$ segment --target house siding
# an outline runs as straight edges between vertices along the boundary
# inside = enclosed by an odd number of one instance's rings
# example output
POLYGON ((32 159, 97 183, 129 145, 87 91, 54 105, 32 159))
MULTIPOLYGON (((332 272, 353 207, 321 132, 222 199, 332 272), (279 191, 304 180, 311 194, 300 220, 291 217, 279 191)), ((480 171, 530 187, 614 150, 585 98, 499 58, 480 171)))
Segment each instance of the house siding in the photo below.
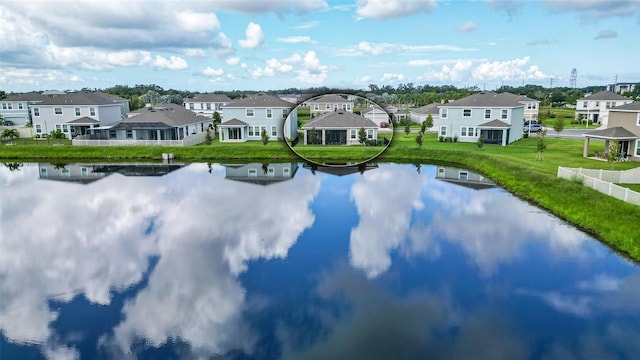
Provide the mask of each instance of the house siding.
MULTIPOLYGON (((228 107, 224 109, 224 121, 232 119, 237 119, 247 123, 247 126, 255 126, 266 127, 271 140, 275 140, 271 134, 271 127, 276 125, 277 139, 282 140, 291 137, 291 134, 295 134, 295 129, 297 129, 297 114, 294 110, 291 114, 289 125, 285 130, 283 127, 283 123, 286 118, 283 114, 283 110, 287 110, 288 115, 291 112, 292 108, 275 107, 269 108, 250 107, 242 108, 230 108, 228 107), (246 115, 246 109, 254 109, 254 116, 251 117, 246 115), (267 109, 272 109, 272 118, 267 118, 267 109)), ((261 140, 261 134, 259 133, 249 137, 249 132, 247 129, 245 136, 246 140, 261 140)))
MULTIPOLYGON (((121 104, 105 105, 40 105, 36 104, 31 107, 32 116, 34 127, 37 125, 41 126, 41 134, 47 134, 56 129, 58 124, 63 129, 67 122, 83 117, 89 117, 99 121, 101 126, 109 125, 123 118, 122 112, 123 108, 121 104), (62 115, 55 115, 55 108, 62 108, 62 115), (91 116, 90 112, 90 108, 95 108, 95 116, 91 116), (76 108, 80 108, 80 115, 78 116, 75 111, 76 108), (36 107, 39 111, 39 116, 35 116, 35 111, 36 107)), ((62 131, 71 139, 70 127, 66 125, 67 131, 62 131)))
POLYGON ((30 118, 29 107, 30 107, 29 102, 25 101, 0 101, 0 113, 5 121, 12 121, 16 125, 25 125, 29 123, 30 118))
POLYGON ((479 133, 476 129, 480 125, 496 119, 511 125, 508 132, 507 145, 522 138, 522 134, 524 125, 522 120, 524 117, 524 107, 507 108, 505 107, 443 107, 440 111, 438 132, 442 126, 447 126, 446 137, 453 137, 457 136, 459 142, 476 142, 479 137, 479 133), (474 127, 474 132, 472 136, 461 136, 462 127, 474 127), (507 119, 502 119, 501 114, 503 109, 508 110, 507 119), (463 116, 463 111, 471 109, 471 116, 467 117, 463 116), (485 110, 490 108, 491 112, 490 118, 485 118, 485 110), (443 119, 442 115, 445 108, 447 109, 447 117, 443 119))
MULTIPOLYGON (((632 112, 612 111, 610 112, 608 128, 618 127, 622 127, 639 137, 640 137, 640 125, 638 125, 640 121, 640 112, 632 112)), ((629 151, 633 161, 640 161, 640 138, 630 144, 631 147, 629 151)))

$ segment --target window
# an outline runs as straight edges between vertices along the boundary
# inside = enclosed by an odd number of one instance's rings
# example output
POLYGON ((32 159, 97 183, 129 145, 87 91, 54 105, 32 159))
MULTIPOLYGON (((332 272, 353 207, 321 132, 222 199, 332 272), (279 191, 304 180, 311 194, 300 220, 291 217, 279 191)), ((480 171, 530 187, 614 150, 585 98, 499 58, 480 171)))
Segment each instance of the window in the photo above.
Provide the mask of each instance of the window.
POLYGON ((209 110, 211 110, 211 103, 207 103, 206 105, 206 109, 209 110))
POLYGON ((7 103, 2 103, 2 109, 5 109, 6 111, 7 107, 7 103))
POLYGON ((327 103, 326 105, 326 109, 329 110, 331 109, 331 105, 327 103))
POLYGON ((70 177, 70 170, 65 168, 64 167, 61 171, 61 175, 65 177, 70 177))
POLYGON ((485 113, 484 118, 486 119, 490 119, 491 115, 491 109, 485 109, 485 113))
POLYGON ((204 109, 205 107, 204 108, 204 103, 200 103, 200 109, 204 109))
POLYGON ((463 109, 463 117, 471 117, 471 109, 463 109))
POLYGON ((254 117, 254 109, 246 109, 246 117, 254 117))
POLYGON ((248 136, 254 136, 254 131, 253 126, 248 126, 248 136))
POLYGON ((283 175, 289 175, 290 173, 290 169, 288 168, 283 168, 283 175))
POLYGON ((595 107, 599 107, 599 101, 596 101, 595 106, 595 107))
POLYGON ((55 108, 54 109, 54 115, 59 116, 63 115, 62 109, 61 107, 57 107, 55 108))
POLYGON ((12 109, 13 108, 13 104, 12 103, 8 103, 8 105, 7 103, 8 109, 12 109))
POLYGON ((62 127, 62 131, 66 133, 69 131, 68 126, 69 125, 63 124, 62 127))
POLYGON ((357 133, 356 129, 350 129, 350 138, 351 140, 355 140, 357 137, 357 133))
POLYGON ((462 137, 470 137, 474 136, 474 128, 472 127, 466 127, 462 126, 460 132, 462 137))
POLYGON ((34 115, 35 116, 39 117, 40 115, 39 108, 35 108, 33 109, 34 115))
POLYGON ((638 113, 637 116, 637 126, 640 126, 640 113, 638 113))
POLYGON ((527 103, 527 109, 532 110, 530 109, 534 109, 536 108, 536 104, 534 103, 527 103))
POLYGON ((374 139, 374 130, 372 129, 367 129, 367 139, 371 140, 374 139))
POLYGON ((505 120, 508 119, 508 109, 502 109, 501 112, 501 119, 505 120))
POLYGON ((74 109, 75 113, 75 116, 79 116, 81 115, 81 111, 79 107, 75 107, 74 109))
POLYGON ((271 119, 273 117, 273 113, 272 109, 266 109, 266 117, 267 119, 271 119))
POLYGON ((81 170, 81 176, 86 177, 88 176, 88 169, 86 167, 82 167, 81 170))
POLYGON ((248 176, 251 177, 257 177, 257 169, 248 169, 248 176))
POLYGON ((447 134, 447 127, 445 126, 441 126, 440 129, 440 133, 439 131, 440 136, 446 136, 447 134))
POLYGON ((45 168, 41 168, 40 171, 40 176, 43 177, 47 177, 48 175, 47 169, 45 168))
POLYGON ((109 138, 112 139, 116 139, 117 137, 116 131, 114 130, 110 130, 109 133, 109 138))
POLYGON ((464 171, 460 171, 458 175, 460 181, 461 180, 467 180, 468 178, 468 172, 464 171))
POLYGON ((189 108, 190 110, 194 110, 194 103, 189 103, 189 108))
POLYGON ((583 106, 583 108, 587 108, 587 101, 584 101, 583 104, 582 108, 583 106))
POLYGON ((448 110, 447 108, 443 108, 442 110, 441 108, 441 118, 447 118, 447 110, 448 110))
POLYGON ((96 112, 94 107, 90 107, 90 116, 96 116, 96 112))
POLYGON ((639 139, 637 140, 636 141, 636 150, 635 154, 636 156, 640 156, 640 139, 639 139))
POLYGON ((351 104, 349 103, 346 104, 346 109, 347 111, 351 111, 351 104))
POLYGON ((132 130, 126 130, 126 137, 127 139, 131 139, 133 138, 133 134, 132 130))
POLYGON ((271 127, 271 136, 273 137, 277 137, 277 126, 273 125, 271 127))
POLYGON ((282 109, 282 112, 283 118, 286 118, 288 114, 288 109, 282 109))
POLYGON ((268 167, 268 177, 274 177, 275 175, 275 168, 272 167, 268 167))
POLYGON ((62 131, 61 124, 56 124, 55 126, 57 131, 62 131))
POLYGON ((18 109, 23 109, 23 103, 18 103, 18 109))
POLYGON ((40 124, 36 124, 35 126, 36 132, 37 134, 41 134, 42 132, 42 128, 40 124))
POLYGON ((314 104, 314 111, 318 111, 319 109, 319 104, 315 103, 317 104, 314 104))
POLYGON ((438 173, 442 176, 444 176, 446 172, 446 169, 441 167, 439 168, 438 169, 438 173))

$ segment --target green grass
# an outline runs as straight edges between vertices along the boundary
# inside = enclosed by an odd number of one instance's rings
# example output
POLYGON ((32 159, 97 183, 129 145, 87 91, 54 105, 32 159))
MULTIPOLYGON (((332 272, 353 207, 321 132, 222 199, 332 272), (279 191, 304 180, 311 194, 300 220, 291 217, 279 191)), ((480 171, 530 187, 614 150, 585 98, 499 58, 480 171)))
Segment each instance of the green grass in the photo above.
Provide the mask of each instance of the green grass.
MULTIPOLYGON (((479 151, 475 143, 450 143, 438 142, 436 133, 425 134, 422 148, 418 148, 414 138, 417 134, 413 133, 408 136, 396 133, 390 146, 376 161, 400 162, 417 164, 444 163, 457 164, 491 178, 504 188, 535 205, 545 209, 599 239, 618 252, 640 262, 640 228, 636 225, 640 216, 640 206, 635 206, 597 192, 574 181, 556 178, 558 166, 598 169, 612 169, 609 163, 582 157, 584 141, 549 137, 544 140, 548 147, 541 161, 536 160, 536 137, 525 139, 504 147, 487 144, 479 151)), ((265 146, 259 141, 240 143, 221 143, 215 140, 212 145, 186 147, 93 147, 64 145, 60 146, 47 145, 43 142, 19 139, 13 146, 0 145, 0 161, 5 162, 32 162, 113 161, 131 160, 156 161, 161 159, 162 153, 173 152, 177 161, 274 161, 299 161, 297 157, 284 142, 271 141, 265 146)), ((335 152, 324 147, 308 147, 323 153, 317 157, 320 161, 342 162, 354 161, 354 152, 374 150, 379 151, 376 147, 352 147, 339 147, 335 152)), ((591 141, 589 151, 590 156, 604 149, 604 142, 591 141)), ((614 164, 615 171, 638 167, 640 163, 623 162, 614 164)))

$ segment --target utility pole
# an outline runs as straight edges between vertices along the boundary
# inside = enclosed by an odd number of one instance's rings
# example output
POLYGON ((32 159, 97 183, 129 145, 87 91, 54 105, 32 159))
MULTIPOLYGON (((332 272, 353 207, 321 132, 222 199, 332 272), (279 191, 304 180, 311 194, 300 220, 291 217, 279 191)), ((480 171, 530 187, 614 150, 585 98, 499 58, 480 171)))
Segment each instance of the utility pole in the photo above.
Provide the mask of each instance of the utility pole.
POLYGON ((549 89, 553 88, 552 87, 553 82, 553 78, 550 78, 550 84, 549 89))
POLYGON ((575 68, 573 68, 571 72, 570 83, 570 87, 575 89, 577 84, 577 69, 575 68))

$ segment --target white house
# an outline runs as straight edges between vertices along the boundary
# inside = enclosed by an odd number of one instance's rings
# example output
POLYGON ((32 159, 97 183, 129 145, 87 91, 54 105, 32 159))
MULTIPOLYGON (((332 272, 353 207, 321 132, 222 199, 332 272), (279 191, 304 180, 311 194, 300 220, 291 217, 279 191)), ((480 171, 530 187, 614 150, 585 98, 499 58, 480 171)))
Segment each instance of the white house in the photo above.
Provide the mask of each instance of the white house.
POLYGON ((88 134, 93 127, 109 125, 126 117, 129 110, 129 100, 100 92, 76 92, 43 96, 41 100, 32 104, 30 109, 35 135, 42 136, 56 130, 60 130, 70 139, 77 135, 88 134))
POLYGON ((283 140, 297 136, 297 111, 295 111, 295 105, 277 97, 264 94, 254 94, 243 98, 234 100, 223 107, 223 121, 219 126, 220 142, 243 142, 249 140, 261 140, 262 128, 266 131, 271 140, 283 140))
POLYGON ((312 117, 321 114, 334 111, 341 110, 348 112, 353 112, 354 105, 353 101, 349 100, 342 96, 337 94, 326 94, 319 97, 313 98, 304 102, 310 107, 310 112, 312 117))
POLYGON ((530 98, 524 95, 517 95, 506 92, 502 94, 507 94, 512 96, 519 102, 524 105, 524 115, 523 120, 526 121, 538 120, 539 110, 540 101, 535 99, 530 98))
POLYGON ((222 116, 222 107, 232 101, 228 96, 223 94, 206 93, 204 94, 197 94, 192 98, 185 98, 183 103, 185 108, 199 115, 202 115, 211 118, 216 111, 222 116))
POLYGON ((524 115, 524 105, 514 98, 513 94, 499 94, 492 92, 481 92, 444 104, 439 105, 439 118, 438 135, 447 138, 456 138, 461 142, 475 142, 482 136, 487 144, 498 144, 504 146, 522 138, 524 124, 522 120, 524 115))
POLYGON ((636 88, 636 87, 640 86, 640 83, 634 83, 622 82, 620 83, 610 84, 606 86, 606 90, 609 91, 616 93, 621 94, 625 92, 633 92, 636 88))
POLYGON ((361 115, 365 118, 370 120, 379 125, 382 123, 386 123, 386 124, 390 123, 390 115, 379 106, 377 105, 372 105, 362 110, 361 111, 361 115))
MULTIPOLYGON (((438 106, 442 105, 439 103, 432 103, 427 105, 417 108, 410 109, 409 115, 412 122, 417 123, 421 123, 426 120, 426 118, 430 115, 432 116, 433 124, 433 129, 439 129, 439 111, 438 106)), ((432 128, 428 129, 428 131, 432 128)))
POLYGON ((602 124, 602 126, 607 127, 609 110, 614 107, 631 103, 633 100, 612 92, 610 91, 601 91, 577 100, 576 107, 576 115, 593 122, 602 124))
POLYGON ((11 94, 4 99, 0 100, 0 115, 2 115, 3 120, 18 126, 32 123, 30 110, 33 104, 37 103, 45 97, 39 93, 31 92, 32 93, 15 94, 11 94))
POLYGON ((312 138, 311 132, 315 132, 315 140, 314 144, 323 145, 361 145, 359 141, 358 133, 361 128, 365 130, 367 140, 377 140, 378 124, 362 116, 341 110, 336 111, 327 113, 319 116, 311 120, 302 127, 305 132, 304 141, 304 145, 309 145, 312 138))

